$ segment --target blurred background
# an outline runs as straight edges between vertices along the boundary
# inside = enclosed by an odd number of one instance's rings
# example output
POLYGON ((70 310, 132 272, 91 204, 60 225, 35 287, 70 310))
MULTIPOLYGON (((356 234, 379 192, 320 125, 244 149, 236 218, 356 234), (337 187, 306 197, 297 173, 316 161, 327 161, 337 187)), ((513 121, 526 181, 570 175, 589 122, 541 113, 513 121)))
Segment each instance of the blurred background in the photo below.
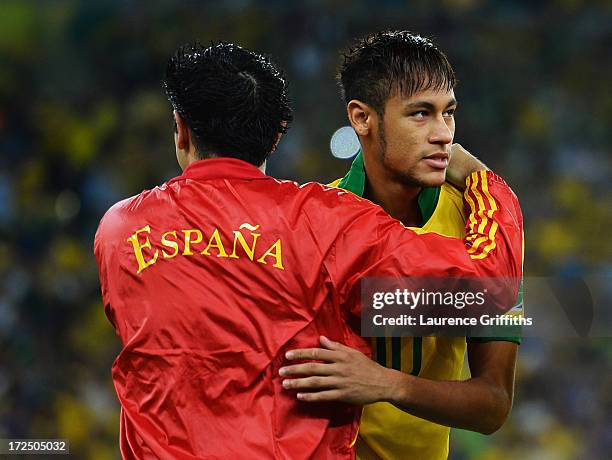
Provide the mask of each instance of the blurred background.
MULTIPOLYGON (((118 404, 109 371, 120 344, 103 312, 91 242, 99 220, 110 204, 179 175, 172 140, 171 110, 159 86, 166 60, 181 42, 227 40, 270 54, 288 75, 296 120, 269 163, 269 174, 301 181, 329 181, 343 175, 350 163, 332 158, 328 147, 331 134, 347 122, 334 77, 340 54, 351 38, 382 29, 407 29, 432 38, 445 51, 459 76, 456 140, 478 155, 513 186, 524 208, 526 238, 525 275, 612 275, 612 191, 611 184, 612 70, 612 2, 579 0, 493 2, 484 0, 386 1, 358 5, 348 0, 183 2, 167 1, 1 1, 0 6, 0 438, 69 438, 74 456, 86 459, 118 459, 118 404)), ((526 339, 520 350, 514 410, 506 425, 492 437, 453 430, 451 444, 452 460, 539 459, 608 459, 612 450, 612 338, 560 340, 526 339)))

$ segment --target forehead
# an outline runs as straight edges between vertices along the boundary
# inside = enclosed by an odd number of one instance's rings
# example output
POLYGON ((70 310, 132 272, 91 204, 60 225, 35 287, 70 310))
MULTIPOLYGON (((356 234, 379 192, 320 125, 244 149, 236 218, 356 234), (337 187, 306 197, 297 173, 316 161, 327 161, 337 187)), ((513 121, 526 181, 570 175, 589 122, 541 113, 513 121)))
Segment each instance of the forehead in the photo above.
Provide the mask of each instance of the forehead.
POLYGON ((399 93, 397 93, 388 99, 391 103, 391 99, 395 99, 395 102, 401 105, 411 105, 417 103, 428 103, 435 106, 442 106, 446 107, 447 105, 457 103, 453 89, 448 90, 444 89, 439 90, 435 89, 428 89, 419 91, 409 96, 399 93))

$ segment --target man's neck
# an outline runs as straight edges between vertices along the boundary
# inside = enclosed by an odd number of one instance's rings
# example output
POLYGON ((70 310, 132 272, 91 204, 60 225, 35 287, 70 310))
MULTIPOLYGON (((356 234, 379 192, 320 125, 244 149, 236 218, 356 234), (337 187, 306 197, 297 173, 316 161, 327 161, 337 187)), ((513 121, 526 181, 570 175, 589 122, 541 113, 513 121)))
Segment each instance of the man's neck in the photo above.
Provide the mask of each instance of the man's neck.
POLYGON ((379 205, 389 214, 396 219, 400 220, 406 226, 418 227, 423 225, 421 213, 418 202, 418 196, 422 188, 384 180, 369 179, 366 174, 364 197, 379 205))
MULTIPOLYGON (((184 167, 182 167, 183 170, 190 165, 195 162, 201 160, 200 156, 194 151, 195 152, 190 152, 189 154, 185 155, 185 159, 186 163, 184 167)), ((267 162, 265 159, 261 165, 257 166, 259 170, 261 170, 265 175, 266 171, 266 168, 267 162)), ((215 155, 211 155, 207 158, 217 158, 219 157, 215 155)))

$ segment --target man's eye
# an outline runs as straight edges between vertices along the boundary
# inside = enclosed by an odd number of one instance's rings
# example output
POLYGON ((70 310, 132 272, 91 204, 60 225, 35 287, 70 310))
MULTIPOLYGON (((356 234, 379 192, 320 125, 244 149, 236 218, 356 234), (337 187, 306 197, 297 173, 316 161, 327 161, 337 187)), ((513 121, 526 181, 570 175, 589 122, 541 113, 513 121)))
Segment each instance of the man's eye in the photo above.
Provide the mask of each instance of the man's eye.
POLYGON ((455 112, 456 109, 450 109, 444 112, 444 116, 449 117, 450 117, 454 116, 455 112))
POLYGON ((417 118, 417 119, 421 119, 427 116, 427 112, 425 111, 416 111, 418 112, 413 112, 411 116, 417 118))

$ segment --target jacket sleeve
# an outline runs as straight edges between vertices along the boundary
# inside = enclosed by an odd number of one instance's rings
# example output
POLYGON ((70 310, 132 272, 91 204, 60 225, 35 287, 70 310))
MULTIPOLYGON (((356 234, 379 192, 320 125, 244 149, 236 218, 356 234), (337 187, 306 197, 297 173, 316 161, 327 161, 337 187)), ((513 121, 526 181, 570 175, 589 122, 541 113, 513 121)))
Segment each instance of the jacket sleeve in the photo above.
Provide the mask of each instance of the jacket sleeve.
POLYGON ((517 197, 502 178, 490 171, 474 172, 467 180, 464 196, 467 217, 465 238, 461 240, 405 227, 397 220, 392 218, 379 207, 364 200, 355 200, 354 205, 346 208, 348 215, 344 216, 348 223, 334 244, 333 261, 330 270, 336 284, 340 302, 353 315, 360 315, 360 281, 366 277, 393 279, 409 277, 488 280, 489 297, 494 299, 496 309, 501 313, 511 308, 517 296, 522 270, 522 217, 517 197))

